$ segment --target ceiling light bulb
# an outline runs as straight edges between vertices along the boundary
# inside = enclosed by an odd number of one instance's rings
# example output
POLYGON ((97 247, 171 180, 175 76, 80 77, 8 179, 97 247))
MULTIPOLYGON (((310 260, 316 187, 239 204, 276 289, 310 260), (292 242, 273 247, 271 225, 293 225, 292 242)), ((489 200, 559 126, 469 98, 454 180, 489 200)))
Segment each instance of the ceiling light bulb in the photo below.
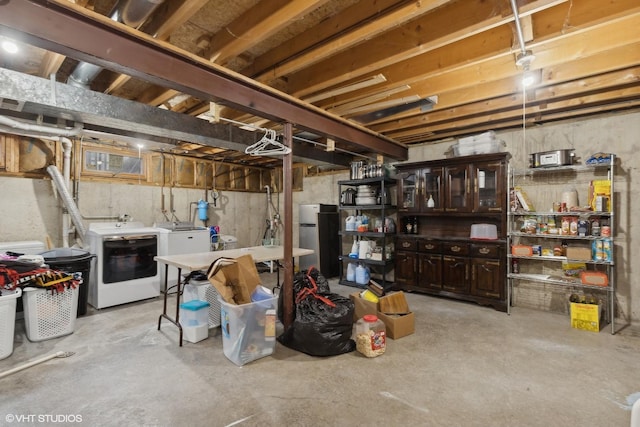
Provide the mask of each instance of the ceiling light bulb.
POLYGON ((7 40, 6 40, 2 42, 2 48, 7 52, 11 54, 17 53, 18 49, 18 48, 17 44, 11 41, 7 40))
POLYGON ((522 82, 523 86, 526 87, 532 86, 534 84, 536 79, 535 76, 530 73, 526 73, 528 74, 523 75, 522 82))

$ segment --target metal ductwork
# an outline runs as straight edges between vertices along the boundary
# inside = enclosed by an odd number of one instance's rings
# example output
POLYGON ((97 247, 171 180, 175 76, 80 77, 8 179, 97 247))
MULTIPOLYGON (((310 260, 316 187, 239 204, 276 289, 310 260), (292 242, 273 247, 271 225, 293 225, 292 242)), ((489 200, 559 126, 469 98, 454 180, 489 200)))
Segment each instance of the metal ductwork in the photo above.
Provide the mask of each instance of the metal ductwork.
POLYGON ((153 12, 164 0, 125 0, 120 2, 125 4, 121 10, 121 17, 120 21, 133 28, 139 28, 149 17, 153 12))
MULTIPOLYGON (((113 20, 119 22, 136 29, 146 21, 153 12, 165 0, 122 0, 118 2, 109 16, 113 20)), ((93 64, 85 62, 80 62, 68 78, 67 83, 74 86, 88 89, 91 83, 103 68, 93 64)))

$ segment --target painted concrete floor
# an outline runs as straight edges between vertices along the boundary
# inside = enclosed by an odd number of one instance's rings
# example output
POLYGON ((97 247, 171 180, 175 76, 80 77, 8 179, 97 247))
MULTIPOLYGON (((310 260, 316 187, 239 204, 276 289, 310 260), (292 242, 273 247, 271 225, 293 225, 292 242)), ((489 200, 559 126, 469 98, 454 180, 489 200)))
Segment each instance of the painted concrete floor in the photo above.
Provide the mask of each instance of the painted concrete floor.
MULTIPOLYGON (((73 335, 32 343, 25 335, 24 321, 18 316, 13 354, 0 362, 0 373, 60 351, 76 353, 68 358, 56 358, 0 379, 0 425, 173 426, 549 426, 629 426, 631 405, 640 397, 640 333, 629 327, 612 336, 608 328, 596 333, 572 329, 566 316, 516 307, 510 316, 485 307, 411 293, 406 297, 416 317, 416 334, 396 340, 388 340, 386 354, 369 360, 356 352, 328 358, 315 358, 289 349, 277 343, 274 354, 238 368, 223 355, 220 328, 211 330, 209 338, 196 344, 186 342, 182 348, 177 345, 177 328, 164 320, 161 332, 156 329, 163 302, 159 299, 96 311, 90 308, 86 316, 78 317, 73 335)), ((355 290, 332 283, 332 291, 347 295, 355 290)), ((275 280, 270 273, 264 273, 264 284, 275 280)), ((169 307, 174 307, 176 297, 172 295, 169 307)))

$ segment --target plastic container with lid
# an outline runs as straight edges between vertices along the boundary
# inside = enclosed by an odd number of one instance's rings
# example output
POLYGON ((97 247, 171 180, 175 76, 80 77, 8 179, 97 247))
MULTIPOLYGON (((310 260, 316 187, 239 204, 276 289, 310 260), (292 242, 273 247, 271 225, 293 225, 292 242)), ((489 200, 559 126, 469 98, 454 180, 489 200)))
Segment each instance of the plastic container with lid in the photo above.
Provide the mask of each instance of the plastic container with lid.
POLYGON ((356 350, 365 356, 371 358, 384 354, 386 347, 386 329, 385 325, 376 315, 368 314, 359 319, 356 323, 356 350))

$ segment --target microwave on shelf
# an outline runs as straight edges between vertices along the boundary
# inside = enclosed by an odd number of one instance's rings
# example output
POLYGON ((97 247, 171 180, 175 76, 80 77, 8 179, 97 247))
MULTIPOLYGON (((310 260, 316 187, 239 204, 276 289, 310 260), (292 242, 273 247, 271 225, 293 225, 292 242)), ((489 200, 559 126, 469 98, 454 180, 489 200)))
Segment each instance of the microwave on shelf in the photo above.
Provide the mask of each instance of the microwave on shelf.
POLYGON ((530 167, 532 168, 561 166, 572 165, 575 157, 574 149, 559 149, 561 150, 556 150, 536 153, 530 154, 530 167))

